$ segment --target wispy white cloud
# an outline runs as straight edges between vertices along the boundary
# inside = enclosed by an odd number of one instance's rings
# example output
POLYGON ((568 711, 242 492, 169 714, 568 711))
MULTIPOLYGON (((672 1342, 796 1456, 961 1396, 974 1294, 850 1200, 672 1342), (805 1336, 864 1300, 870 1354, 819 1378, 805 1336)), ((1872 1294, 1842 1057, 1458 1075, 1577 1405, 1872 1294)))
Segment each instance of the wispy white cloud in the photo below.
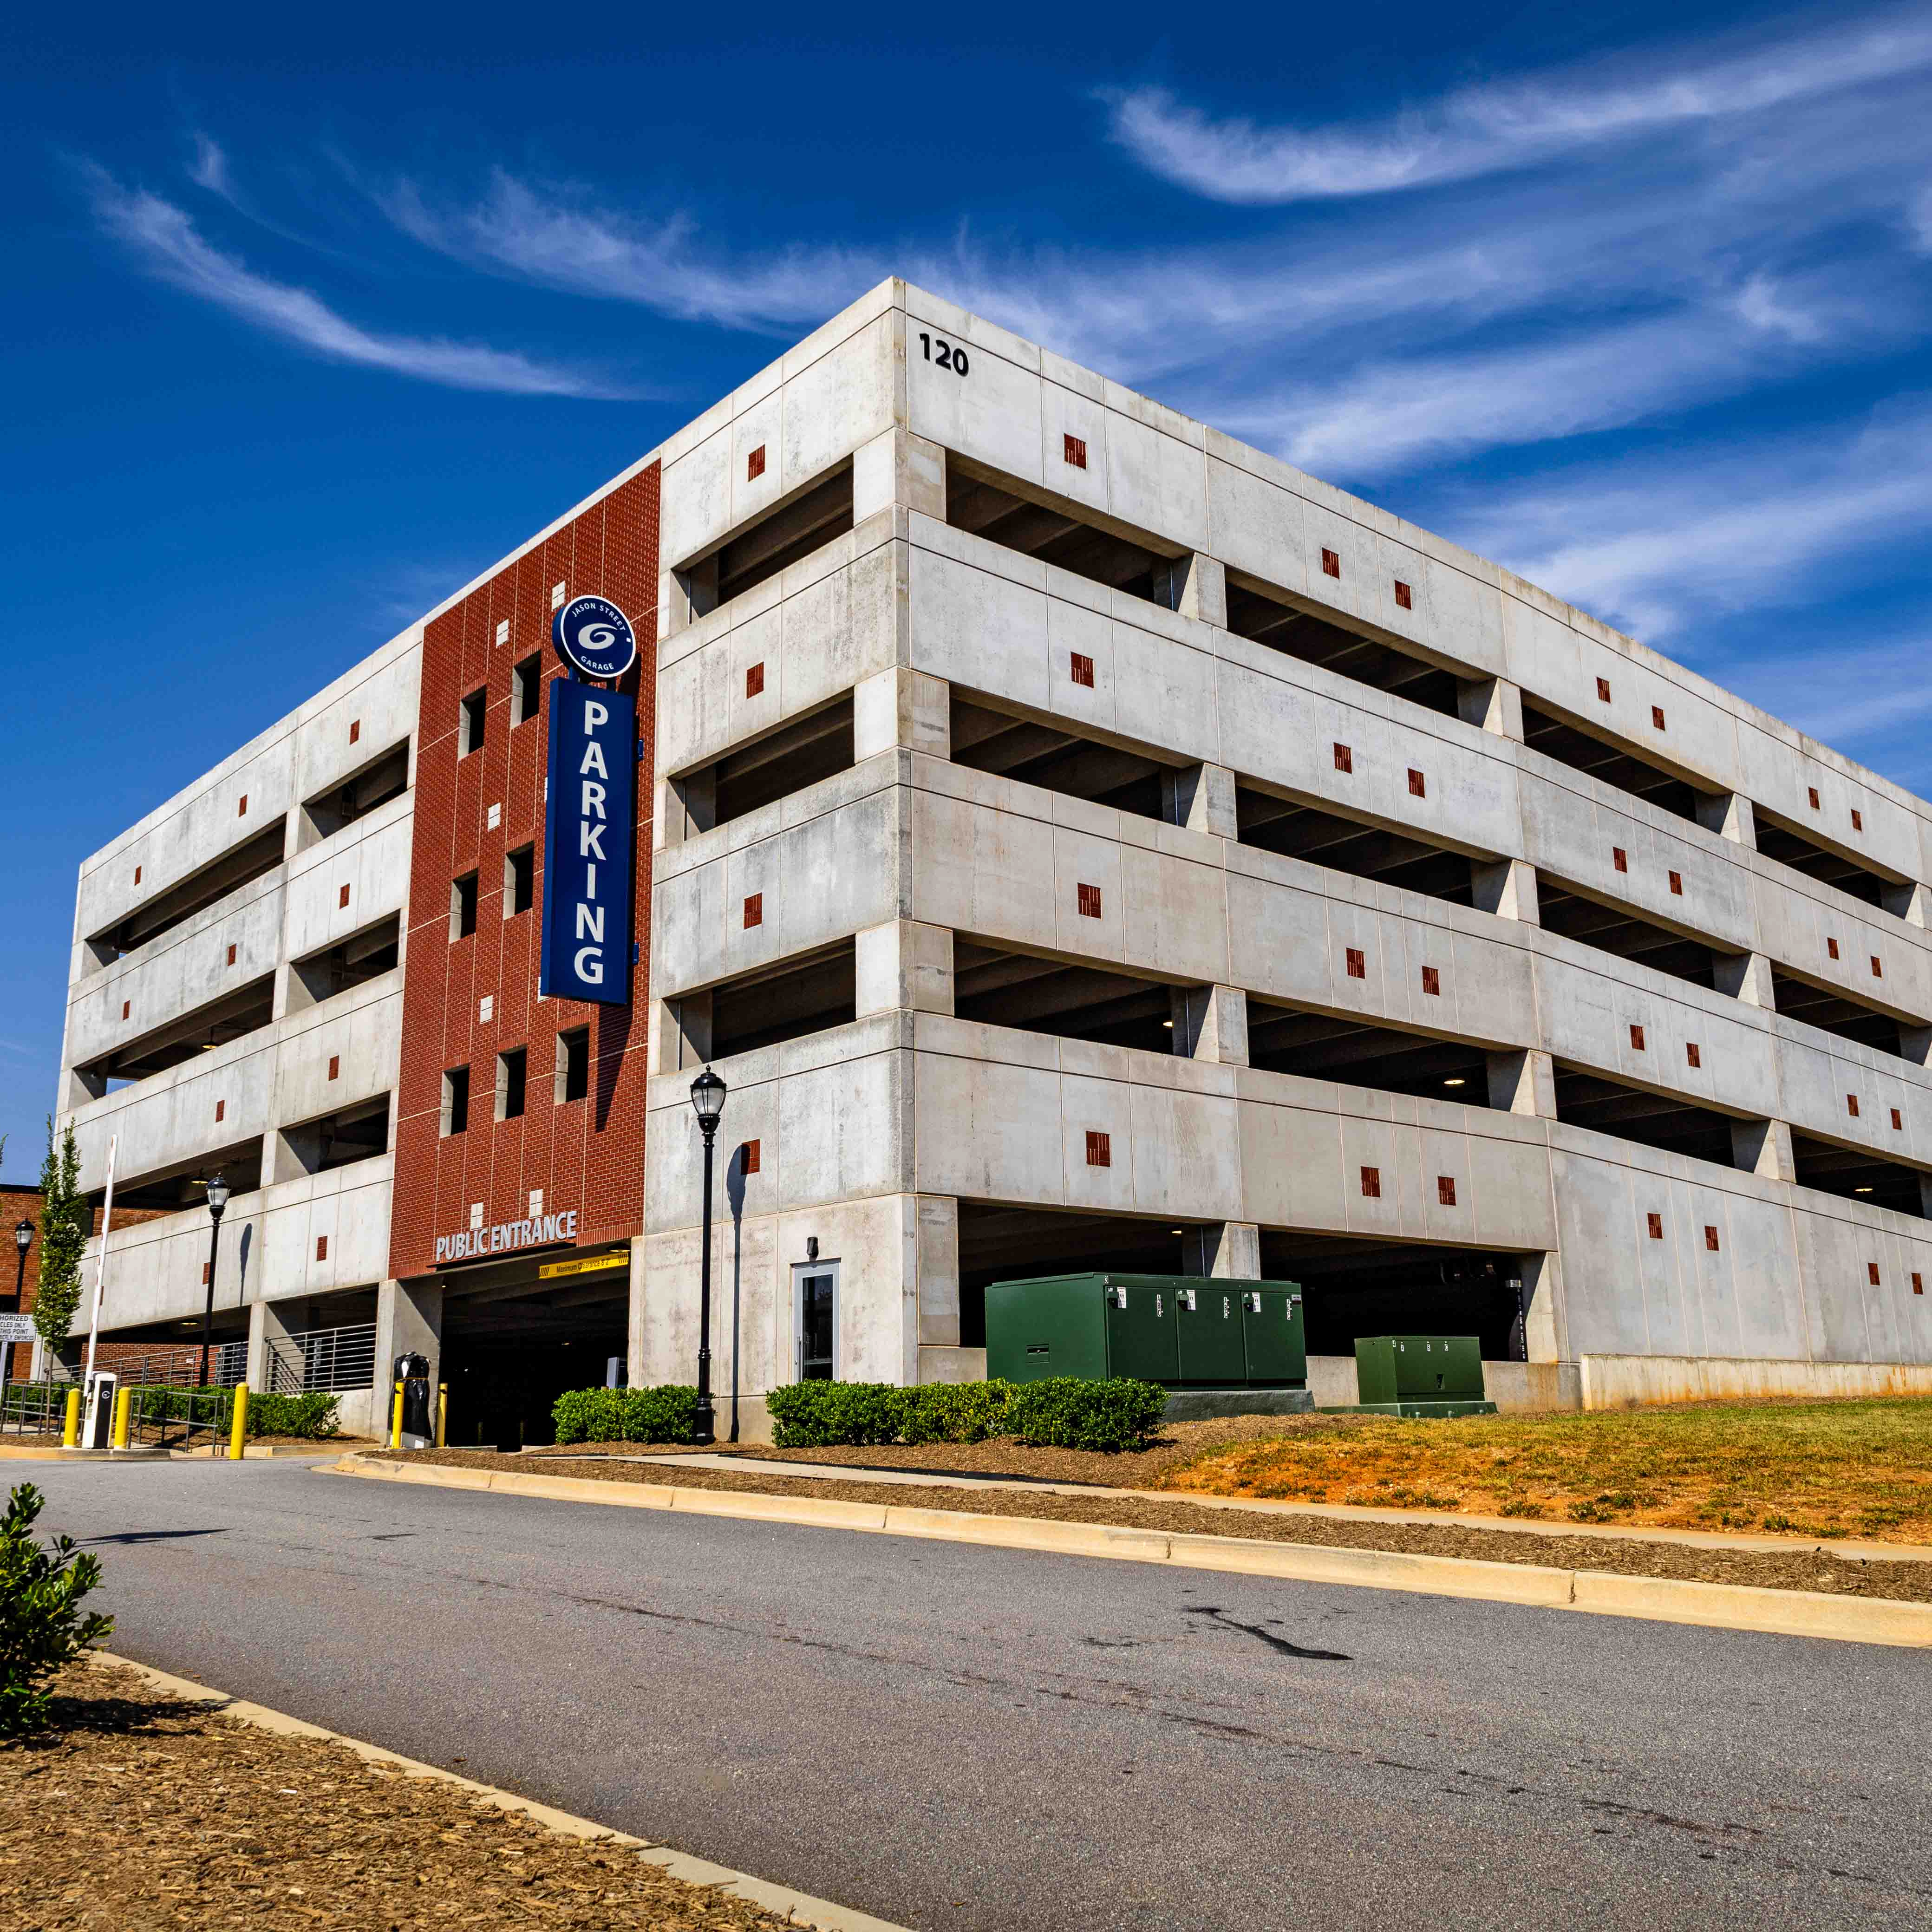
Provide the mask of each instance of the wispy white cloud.
POLYGON ((1249 205, 1370 194, 1475 178, 1628 136, 1731 118, 1897 76, 1932 64, 1932 29, 1921 15, 1894 20, 1699 61, 1649 52, 1644 66, 1663 77, 1634 82, 1598 73, 1570 73, 1527 82, 1466 88, 1370 128, 1262 125, 1246 118, 1218 118, 1158 88, 1108 92, 1112 136, 1149 170, 1213 200, 1249 205))
MULTIPOLYGON (((1932 397, 1918 396, 1888 404, 1859 430, 1768 437, 1692 456, 1678 452, 1601 472, 1538 481, 1468 502, 1456 518, 1458 539, 1584 608, 1640 635, 1658 639, 1682 633, 1700 616, 1805 602, 1834 587, 1822 582, 1862 554, 1932 533, 1932 397)), ((1932 664, 1918 682, 1932 682, 1932 664)))
POLYGON ((104 170, 88 164, 83 171, 96 219, 104 231, 126 248, 148 273, 265 331, 326 358, 463 388, 532 395, 612 397, 624 392, 590 376, 486 346, 368 330, 346 320, 310 291, 266 278, 207 242, 182 208, 145 190, 124 188, 104 170))
POLYGON ((1932 711, 1932 633, 1868 642, 1824 642, 1821 646, 1776 656, 1757 656, 1705 665, 1707 670, 1824 742, 1842 748, 1889 744, 1909 736, 1914 742, 1900 748, 1922 770, 1932 763, 1926 744, 1925 724, 1932 711))
POLYGON ((197 131, 194 134, 195 155, 187 167, 190 178, 206 190, 232 202, 236 197, 225 151, 206 134, 197 131))
POLYGON ((1280 398, 1230 398, 1216 413, 1232 428, 1315 473, 1353 477, 1413 470, 1419 462, 1626 426, 1684 404, 1745 392, 1797 365, 1793 343, 1815 341, 1820 326, 1798 332, 1802 310, 1768 319, 1750 310, 1772 298, 1748 287, 1733 301, 1680 309, 1639 321, 1574 332, 1546 346, 1501 347, 1456 357, 1418 356, 1362 365, 1336 382, 1304 380, 1280 398))
POLYGON ((1911 198, 1907 211, 1908 226, 1915 246, 1922 252, 1932 254, 1932 184, 1927 185, 1911 198))
POLYGON ((1932 70, 1918 81, 1923 115, 1877 112, 1854 83, 1907 57, 1918 42, 1875 27, 1852 34, 1838 54, 1802 40, 1656 86, 1644 97, 1708 104, 1728 88, 1736 140, 1665 170, 1586 170, 1466 190, 1450 206, 1394 199, 1341 226, 1321 221, 1208 244, 1064 248, 974 236, 844 248, 796 241, 775 254, 747 248, 684 213, 634 214, 605 192, 496 172, 476 196, 406 179, 370 190, 394 223, 422 244, 482 271, 688 320, 780 334, 813 326, 889 273, 902 274, 1060 352, 1134 382, 1340 481, 1372 484, 1427 460, 1617 427, 1825 365, 1918 330, 1928 302, 1895 243, 1904 165, 1932 166, 1932 70))
POLYGON ((425 246, 481 267, 572 293, 634 302, 670 316, 754 330, 789 327, 830 314, 893 271, 881 255, 803 244, 760 254, 754 262, 734 257, 730 250, 701 246, 698 223, 682 213, 654 221, 598 206, 590 196, 566 190, 543 192, 500 169, 482 197, 467 204, 434 202, 417 183, 405 181, 377 192, 377 200, 398 226, 425 246))

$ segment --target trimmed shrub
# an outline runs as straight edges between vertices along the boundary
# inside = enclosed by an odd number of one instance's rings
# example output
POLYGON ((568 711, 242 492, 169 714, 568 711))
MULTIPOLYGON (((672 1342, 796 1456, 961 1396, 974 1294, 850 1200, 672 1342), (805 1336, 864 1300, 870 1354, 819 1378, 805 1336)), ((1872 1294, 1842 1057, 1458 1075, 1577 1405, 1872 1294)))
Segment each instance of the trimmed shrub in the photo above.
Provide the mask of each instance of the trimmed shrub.
MULTIPOLYGON (((339 1396, 331 1392, 311 1391, 294 1396, 250 1393, 247 1410, 247 1432, 250 1437, 274 1436, 322 1440, 340 1434, 338 1420, 339 1396)), ((136 1419, 147 1422, 193 1420, 204 1425, 212 1418, 224 1433, 232 1426, 234 1391, 227 1387, 196 1389, 151 1386, 134 1389, 131 1408, 136 1419)))
POLYGON ((692 1385, 667 1385, 621 1389, 596 1388, 567 1392, 556 1398, 552 1408, 557 1444, 583 1442, 686 1442, 694 1438, 698 1390, 692 1385))
POLYGON ((995 1381, 901 1388, 887 1384, 810 1382, 775 1388, 766 1397, 778 1447, 802 1448, 980 1441, 996 1435, 1014 1435, 1028 1444, 1112 1451, 1144 1447, 1162 1419, 1167 1392, 1158 1384, 1122 1379, 1101 1381, 1058 1378, 1024 1384, 995 1381))
POLYGON ((902 1390, 901 1438, 908 1444, 977 1442, 1004 1432, 1004 1412, 1012 1384, 1000 1379, 968 1383, 922 1384, 902 1390))
POLYGON ((79 1612, 76 1606, 101 1580, 98 1559, 91 1553, 76 1553, 72 1538, 59 1535, 43 1548, 32 1532, 45 1499, 32 1485, 22 1484, 13 1491, 0 1522, 0 1736, 17 1736, 43 1727, 50 1715, 46 1680, 112 1631, 112 1618, 79 1612))
POLYGON ((775 1442, 782 1448, 885 1444, 898 1439, 908 1391, 894 1385, 814 1380, 781 1387, 768 1392, 766 1406, 775 1426, 775 1442))
POLYGON ((1094 1381, 1060 1376, 1012 1386, 1004 1410, 1004 1428, 1030 1446, 1051 1446, 1110 1452, 1144 1448, 1162 1420, 1168 1392, 1159 1384, 1124 1378, 1094 1381))
POLYGON ((340 1433, 338 1415, 340 1399, 335 1393, 310 1390, 296 1396, 250 1394, 248 1406, 247 1424, 250 1436, 280 1436, 316 1440, 333 1437, 340 1433))

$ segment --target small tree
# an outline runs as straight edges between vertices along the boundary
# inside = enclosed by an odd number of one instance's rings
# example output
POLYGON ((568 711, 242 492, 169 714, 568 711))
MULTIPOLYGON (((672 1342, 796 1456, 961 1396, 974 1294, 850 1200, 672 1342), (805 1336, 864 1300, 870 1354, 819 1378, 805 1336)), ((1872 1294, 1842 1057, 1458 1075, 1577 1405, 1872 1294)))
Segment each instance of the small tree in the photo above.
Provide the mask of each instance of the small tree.
POLYGON ((38 1291, 33 1313, 36 1329, 51 1356, 68 1339, 80 1300, 81 1262, 92 1223, 92 1209, 80 1194, 78 1183, 79 1160, 73 1126, 69 1123, 56 1144, 53 1121, 47 1120, 47 1151, 43 1168, 40 1214, 40 1252, 38 1291))
POLYGON ((45 1499, 32 1485, 23 1484, 14 1490, 0 1523, 0 1736, 20 1735, 44 1726, 50 1714, 47 1679, 112 1633, 111 1617, 78 1611, 79 1601, 101 1581, 98 1559, 90 1553, 76 1554, 72 1538, 59 1535, 43 1548, 32 1532, 45 1499))

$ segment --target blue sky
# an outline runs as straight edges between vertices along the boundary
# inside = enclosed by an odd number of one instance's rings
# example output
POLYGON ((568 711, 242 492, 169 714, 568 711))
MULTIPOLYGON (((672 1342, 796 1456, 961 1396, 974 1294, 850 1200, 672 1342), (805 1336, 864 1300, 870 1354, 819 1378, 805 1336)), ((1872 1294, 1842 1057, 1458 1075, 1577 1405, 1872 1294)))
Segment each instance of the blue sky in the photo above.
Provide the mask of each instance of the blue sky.
POLYGON ((1192 14, 1166 8, 732 10, 722 30, 691 10, 370 9, 18 10, 0 36, 0 136, 13 186, 3 207, 7 705, 0 770, 0 1116, 10 1178, 34 1168, 58 1059, 75 868, 80 858, 623 466, 872 282, 898 272, 1503 562, 1922 792, 1932 789, 1932 9, 1436 5, 1192 14))

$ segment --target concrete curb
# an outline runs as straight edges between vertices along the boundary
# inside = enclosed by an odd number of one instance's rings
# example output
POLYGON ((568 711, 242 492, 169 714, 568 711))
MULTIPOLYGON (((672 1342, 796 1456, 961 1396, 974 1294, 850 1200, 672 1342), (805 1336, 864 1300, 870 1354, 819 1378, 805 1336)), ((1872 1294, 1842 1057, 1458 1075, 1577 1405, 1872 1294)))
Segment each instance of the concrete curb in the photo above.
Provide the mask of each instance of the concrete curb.
POLYGON ((894 1924, 606 1827, 496 1786, 481 1784, 442 1768, 403 1756, 384 1748, 344 1736, 110 1652, 88 1652, 89 1662, 130 1669, 153 1688, 182 1699, 214 1706, 217 1714, 278 1735, 334 1743, 346 1748, 366 1761, 457 1786, 477 1800, 508 1812, 523 1814, 553 1832, 630 1849, 670 1876, 695 1886, 718 1888, 774 1913, 824 1932, 907 1932, 894 1924))
POLYGON ((1162 1563, 1258 1576, 1444 1595, 1768 1634, 1898 1646, 1932 1648, 1932 1604, 1389 1552, 1380 1552, 818 1498, 790 1497, 399 1462, 349 1456, 320 1472, 440 1487, 916 1537, 1043 1552, 1162 1563))

